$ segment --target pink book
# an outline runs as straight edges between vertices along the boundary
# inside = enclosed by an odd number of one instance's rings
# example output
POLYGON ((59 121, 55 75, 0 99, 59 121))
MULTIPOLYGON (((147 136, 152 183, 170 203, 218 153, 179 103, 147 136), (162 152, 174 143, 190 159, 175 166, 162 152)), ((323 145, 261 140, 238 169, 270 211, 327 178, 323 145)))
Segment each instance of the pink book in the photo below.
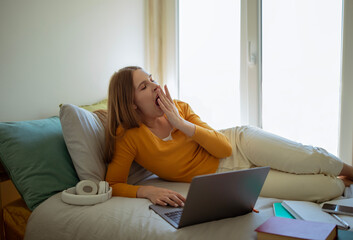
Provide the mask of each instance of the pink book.
POLYGON ((279 217, 271 217, 265 222, 256 229, 255 230, 258 234, 258 239, 321 239, 334 239, 337 235, 337 229, 335 224, 331 223, 327 223, 307 221, 302 220, 285 218, 279 217))

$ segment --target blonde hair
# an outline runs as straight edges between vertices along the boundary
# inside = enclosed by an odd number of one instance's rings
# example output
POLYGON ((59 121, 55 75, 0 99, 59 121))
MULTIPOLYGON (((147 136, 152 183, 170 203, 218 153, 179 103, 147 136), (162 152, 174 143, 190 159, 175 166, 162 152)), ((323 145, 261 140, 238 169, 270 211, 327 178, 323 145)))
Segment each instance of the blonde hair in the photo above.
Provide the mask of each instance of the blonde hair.
POLYGON ((133 107, 134 95, 133 76, 133 72, 141 68, 137 66, 130 66, 121 69, 113 74, 110 81, 108 92, 108 120, 106 130, 105 158, 105 163, 110 163, 115 149, 115 142, 118 136, 117 137, 116 130, 120 124, 125 130, 128 129, 138 127, 140 126, 140 119, 138 115, 133 107))

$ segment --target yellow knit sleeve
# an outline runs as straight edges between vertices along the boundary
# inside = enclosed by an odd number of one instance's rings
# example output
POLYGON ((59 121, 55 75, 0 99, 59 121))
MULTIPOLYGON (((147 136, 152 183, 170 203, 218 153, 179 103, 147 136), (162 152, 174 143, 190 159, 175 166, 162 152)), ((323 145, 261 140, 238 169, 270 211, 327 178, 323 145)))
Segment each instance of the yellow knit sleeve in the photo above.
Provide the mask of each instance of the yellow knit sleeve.
POLYGON ((195 123, 196 127, 195 134, 191 138, 195 141, 209 152, 209 153, 217 158, 224 158, 230 156, 232 153, 232 148, 226 136, 225 136, 221 133, 215 130, 211 130, 200 126, 195 123))
POLYGON ((190 106, 186 103, 179 101, 175 101, 179 106, 179 108, 182 112, 182 114, 186 120, 196 125, 195 133, 192 137, 192 139, 209 152, 209 153, 217 158, 224 158, 230 156, 232 153, 232 147, 228 140, 226 136, 210 127, 207 123, 203 122, 198 115, 194 113, 190 106))
POLYGON ((113 196, 118 196, 136 198, 136 194, 139 187, 134 185, 127 184, 127 180, 132 162, 134 160, 136 153, 136 149, 133 144, 129 139, 129 135, 128 137, 126 133, 122 138, 116 140, 114 153, 113 158, 111 162, 108 166, 106 176, 106 180, 112 188, 113 192, 113 196))

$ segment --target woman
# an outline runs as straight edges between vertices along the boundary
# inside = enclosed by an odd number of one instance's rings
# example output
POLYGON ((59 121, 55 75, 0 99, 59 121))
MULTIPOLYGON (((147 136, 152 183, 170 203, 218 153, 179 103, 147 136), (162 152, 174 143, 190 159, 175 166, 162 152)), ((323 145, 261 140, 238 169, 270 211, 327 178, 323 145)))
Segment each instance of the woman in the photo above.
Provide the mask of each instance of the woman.
MULTIPOLYGON (((114 196, 146 198, 156 205, 184 206, 185 199, 181 194, 167 189, 150 186, 133 186, 126 183, 132 161, 135 161, 150 171, 162 178, 171 181, 190 182, 194 176, 257 166, 269 166, 280 171, 298 174, 317 174, 335 176, 341 175, 353 180, 353 168, 322 149, 304 146, 265 132, 256 128, 249 127, 233 128, 234 132, 230 137, 235 137, 236 147, 232 147, 225 135, 213 129, 201 120, 186 103, 172 99, 167 87, 162 88, 153 80, 152 76, 139 67, 127 67, 120 70, 112 76, 109 87, 108 100, 108 130, 106 146, 106 161, 109 163, 106 178, 112 187, 114 196), (289 157, 282 158, 284 153, 290 156, 297 156, 294 160, 289 157), (280 155, 282 159, 275 159, 280 155)), ((335 177, 333 186, 343 185, 341 180, 335 177)))

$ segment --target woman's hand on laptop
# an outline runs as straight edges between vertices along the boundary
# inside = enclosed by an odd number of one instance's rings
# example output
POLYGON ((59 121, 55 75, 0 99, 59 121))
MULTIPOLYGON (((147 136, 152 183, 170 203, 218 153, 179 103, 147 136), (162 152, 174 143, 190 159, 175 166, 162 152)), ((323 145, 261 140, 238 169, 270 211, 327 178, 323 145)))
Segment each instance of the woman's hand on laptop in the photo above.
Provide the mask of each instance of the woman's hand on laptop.
POLYGON ((169 205, 175 207, 183 207, 186 200, 182 195, 178 193, 168 189, 151 186, 140 186, 137 191, 137 197, 140 198, 146 198, 148 199, 154 204, 165 206, 169 205))

